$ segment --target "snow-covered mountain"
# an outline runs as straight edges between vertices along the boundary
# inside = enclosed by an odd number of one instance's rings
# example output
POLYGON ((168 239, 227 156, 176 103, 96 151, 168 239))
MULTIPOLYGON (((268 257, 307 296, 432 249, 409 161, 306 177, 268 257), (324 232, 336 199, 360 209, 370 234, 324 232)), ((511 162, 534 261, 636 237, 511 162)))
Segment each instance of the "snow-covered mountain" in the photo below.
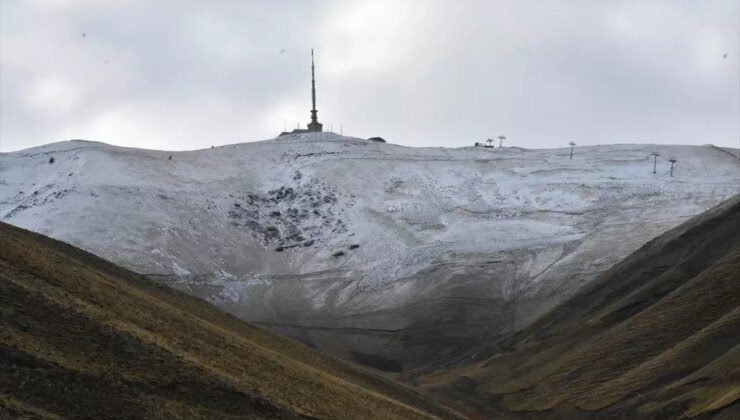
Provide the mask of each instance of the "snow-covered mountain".
POLYGON ((315 133, 189 152, 171 152, 124 148, 88 141, 68 141, 0 155, 0 216, 3 221, 60 239, 201 297, 241 317, 258 322, 346 358, 387 370, 407 369, 434 361, 528 322, 652 238, 740 191, 740 162, 725 151, 711 146, 620 145, 577 147, 572 161, 569 149, 529 150, 514 148, 411 148, 325 133, 315 133), (673 177, 669 176, 670 157, 678 159, 673 177), (654 175, 652 151, 660 152, 654 175))

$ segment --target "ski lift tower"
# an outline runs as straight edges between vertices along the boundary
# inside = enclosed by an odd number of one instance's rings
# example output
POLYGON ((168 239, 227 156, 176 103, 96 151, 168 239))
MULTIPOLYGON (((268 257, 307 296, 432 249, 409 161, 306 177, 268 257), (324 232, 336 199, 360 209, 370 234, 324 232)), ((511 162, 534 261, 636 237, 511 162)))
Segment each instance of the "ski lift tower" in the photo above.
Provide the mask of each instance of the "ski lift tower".
POLYGON ((574 141, 570 141, 569 145, 571 146, 570 155, 570 160, 572 160, 573 156, 574 145, 575 147, 576 143, 574 141))
POLYGON ((659 155, 659 153, 654 151, 654 152, 650 153, 652 154, 650 155, 654 157, 654 169, 653 173, 655 174, 656 173, 657 163, 657 158, 659 155))
POLYGON ((500 141, 500 146, 499 146, 501 149, 502 145, 502 141, 506 139, 506 137, 502 135, 499 135, 498 138, 500 141))
POLYGON ((672 158, 668 160, 671 164, 670 172, 670 176, 673 177, 673 174, 674 166, 678 159, 672 158))

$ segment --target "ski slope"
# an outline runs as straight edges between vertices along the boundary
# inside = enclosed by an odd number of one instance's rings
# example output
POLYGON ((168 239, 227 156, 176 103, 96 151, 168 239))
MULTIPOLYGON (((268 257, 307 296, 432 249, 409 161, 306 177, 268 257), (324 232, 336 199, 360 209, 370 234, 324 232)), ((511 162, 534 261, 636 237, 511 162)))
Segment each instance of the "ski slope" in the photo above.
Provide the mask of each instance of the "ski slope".
POLYGON ((515 148, 411 148, 325 133, 314 133, 188 152, 172 152, 125 148, 87 141, 68 141, 0 155, 0 217, 3 221, 60 239, 205 299, 241 317, 258 322, 344 357, 383 369, 400 370, 427 363, 475 342, 524 325, 652 238, 740 191, 740 161, 713 146, 620 145, 577 147, 571 161, 570 149, 530 150, 515 148), (660 152, 657 174, 653 174, 652 151, 660 152), (669 156, 678 159, 673 178, 669 176, 669 156), (383 362, 367 358, 382 354, 383 362))

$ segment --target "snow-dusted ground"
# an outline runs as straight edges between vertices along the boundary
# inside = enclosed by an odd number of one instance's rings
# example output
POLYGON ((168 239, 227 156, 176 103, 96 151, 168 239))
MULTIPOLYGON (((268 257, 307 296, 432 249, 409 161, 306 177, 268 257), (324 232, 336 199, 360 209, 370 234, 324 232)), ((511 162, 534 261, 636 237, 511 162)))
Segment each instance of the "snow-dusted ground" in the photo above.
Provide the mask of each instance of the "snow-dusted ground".
POLYGON ((358 340, 346 345, 325 344, 327 329, 395 332, 455 325, 444 334, 468 336, 496 334, 527 322, 653 237, 740 191, 740 160, 713 146, 622 145, 577 147, 572 161, 568 149, 530 150, 515 148, 410 148, 321 133, 186 152, 170 152, 122 148, 94 142, 70 141, 0 155, 0 217, 3 221, 58 238, 207 299, 242 317, 263 322, 348 358, 356 346, 374 353, 373 344, 358 340), (652 151, 659 151, 658 173, 653 175, 652 151), (669 175, 669 156, 678 159, 673 179, 669 175), (295 328, 308 326, 317 330, 309 333, 295 328))

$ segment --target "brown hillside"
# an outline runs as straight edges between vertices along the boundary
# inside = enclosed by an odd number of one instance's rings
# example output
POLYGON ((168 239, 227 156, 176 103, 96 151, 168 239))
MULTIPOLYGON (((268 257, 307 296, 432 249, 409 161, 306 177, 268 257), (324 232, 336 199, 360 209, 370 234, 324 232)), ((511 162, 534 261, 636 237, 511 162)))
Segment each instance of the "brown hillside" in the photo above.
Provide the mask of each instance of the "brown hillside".
POLYGON ((150 282, 140 276, 66 244, 0 223, 0 417, 76 417, 93 418, 130 417, 284 418, 300 417, 339 418, 447 418, 456 416, 409 389, 230 316, 201 301, 150 282))
POLYGON ((740 195, 653 240, 564 303, 523 330, 501 340, 477 358, 478 362, 427 376, 422 382, 428 389, 458 404, 475 406, 481 412, 489 415, 502 414, 513 417, 664 418, 706 416, 740 419, 740 244, 740 195))

